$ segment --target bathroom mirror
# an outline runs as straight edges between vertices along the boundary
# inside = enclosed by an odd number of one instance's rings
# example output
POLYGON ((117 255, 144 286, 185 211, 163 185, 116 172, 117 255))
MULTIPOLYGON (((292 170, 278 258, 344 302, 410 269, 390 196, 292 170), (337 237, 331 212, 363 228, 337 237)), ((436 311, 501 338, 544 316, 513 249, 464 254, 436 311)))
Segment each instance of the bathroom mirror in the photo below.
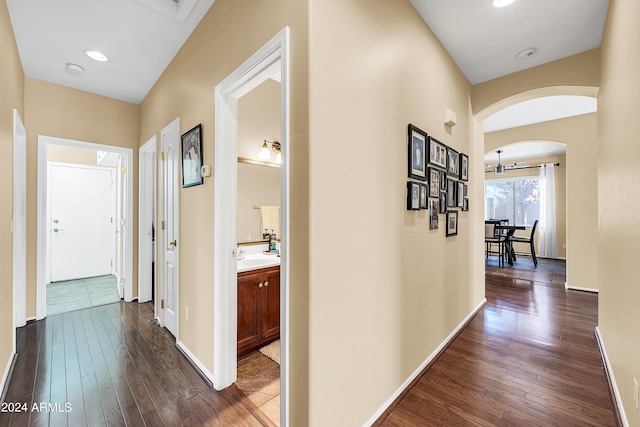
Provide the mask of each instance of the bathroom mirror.
POLYGON ((262 236, 264 231, 262 227, 260 206, 280 206, 281 169, 277 161, 277 152, 272 149, 274 141, 281 141, 281 128, 280 107, 281 103, 280 84, 277 76, 268 79, 246 94, 238 100, 238 164, 237 187, 237 238, 238 244, 264 243, 262 236), (269 148, 269 159, 262 159, 259 155, 259 151, 263 144, 267 144, 269 148))

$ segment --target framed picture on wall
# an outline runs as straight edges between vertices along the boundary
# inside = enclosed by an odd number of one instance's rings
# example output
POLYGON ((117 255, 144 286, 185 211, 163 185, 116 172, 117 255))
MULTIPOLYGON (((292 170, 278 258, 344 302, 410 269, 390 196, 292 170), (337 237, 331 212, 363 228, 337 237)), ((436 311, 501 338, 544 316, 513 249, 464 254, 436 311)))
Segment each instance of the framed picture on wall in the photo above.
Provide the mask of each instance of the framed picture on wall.
POLYGON ((421 180, 427 180, 426 154, 427 142, 427 134, 422 130, 409 123, 408 128, 408 177, 421 180))
POLYGON ((447 211, 447 193, 443 191, 440 192, 439 205, 439 213, 444 215, 447 211))
POLYGON ((451 179, 447 179, 447 201, 446 206, 449 207, 453 208, 457 207, 457 183, 455 180, 451 179))
POLYGON ((426 184, 419 184, 420 188, 420 208, 425 210, 428 206, 427 207, 428 201, 428 188, 426 184))
POLYGON ((439 170, 431 167, 428 168, 429 174, 429 197, 439 198, 440 190, 441 186, 440 181, 441 176, 439 170))
POLYGON ((445 169, 447 165, 446 160, 447 147, 442 143, 429 135, 429 163, 435 166, 445 169))
POLYGON ((410 181, 407 184, 407 210, 420 210, 420 184, 416 182, 410 181))
POLYGON ((459 153, 455 150, 447 146, 447 174, 456 178, 460 177, 459 176, 459 165, 460 167, 459 153))
POLYGON ((463 203, 465 194, 465 184, 462 182, 458 181, 457 184, 457 207, 463 207, 463 203))
POLYGON ((448 211, 446 215, 446 237, 455 236, 458 234, 458 211, 448 211))
POLYGON ((468 181, 469 163, 469 159, 467 155, 463 153, 459 153, 460 163, 460 179, 464 181, 468 181))
POLYGON ((469 211, 469 199, 465 197, 464 200, 463 204, 462 211, 469 211))
POLYGON ((202 137, 201 124, 199 124, 181 136, 182 162, 182 187, 185 188, 203 184, 203 178, 201 172, 203 159, 202 158, 202 144, 201 139, 202 137))
POLYGON ((440 170, 440 188, 441 192, 446 192, 447 190, 447 178, 446 171, 442 170, 440 170))
POLYGON ((440 200, 430 199, 429 202, 429 230, 437 230, 439 227, 439 209, 438 205, 440 200))

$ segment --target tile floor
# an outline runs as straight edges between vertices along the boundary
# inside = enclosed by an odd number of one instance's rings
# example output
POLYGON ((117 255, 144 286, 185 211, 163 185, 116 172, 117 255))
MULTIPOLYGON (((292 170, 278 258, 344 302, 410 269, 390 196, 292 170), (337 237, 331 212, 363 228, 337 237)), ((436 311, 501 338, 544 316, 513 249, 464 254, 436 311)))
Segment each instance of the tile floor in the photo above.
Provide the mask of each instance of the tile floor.
POLYGON ((48 316, 112 303, 120 301, 120 297, 117 288, 117 277, 114 275, 103 276, 51 283, 47 285, 47 307, 46 311, 48 316))
POLYGON ((238 360, 237 377, 236 386, 270 419, 277 425, 280 426, 280 365, 258 351, 256 351, 245 356, 238 360))

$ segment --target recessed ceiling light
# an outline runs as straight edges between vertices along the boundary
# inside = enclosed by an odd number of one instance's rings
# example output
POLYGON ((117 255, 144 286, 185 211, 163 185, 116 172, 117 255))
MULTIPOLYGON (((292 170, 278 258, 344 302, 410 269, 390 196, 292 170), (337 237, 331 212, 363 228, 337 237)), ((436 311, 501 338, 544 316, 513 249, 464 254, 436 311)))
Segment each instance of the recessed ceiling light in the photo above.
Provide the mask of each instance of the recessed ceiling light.
POLYGON ((534 48, 528 48, 518 53, 517 56, 518 59, 525 59, 530 57, 536 53, 538 51, 534 48))
POLYGON ((96 50, 89 49, 85 49, 84 52, 90 58, 100 62, 105 62, 109 61, 109 57, 108 57, 104 54, 103 53, 96 50))
POLYGON ((508 5, 514 2, 516 0, 493 0, 493 5, 496 7, 503 7, 508 5))
POLYGON ((84 70, 84 68, 79 65, 72 63, 67 63, 66 66, 66 70, 74 74, 79 74, 83 72, 84 70))

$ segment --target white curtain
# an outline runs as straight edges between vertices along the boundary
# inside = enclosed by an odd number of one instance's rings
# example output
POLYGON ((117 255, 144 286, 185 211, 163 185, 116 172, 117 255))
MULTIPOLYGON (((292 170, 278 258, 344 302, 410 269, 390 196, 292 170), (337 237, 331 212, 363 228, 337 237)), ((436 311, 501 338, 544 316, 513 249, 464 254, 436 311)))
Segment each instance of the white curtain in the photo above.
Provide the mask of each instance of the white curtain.
POLYGON ((538 246, 536 253, 543 257, 557 257, 558 253, 556 233, 556 214, 555 191, 555 186, 554 163, 548 163, 540 167, 540 188, 541 192, 540 197, 540 219, 538 225, 538 246))

